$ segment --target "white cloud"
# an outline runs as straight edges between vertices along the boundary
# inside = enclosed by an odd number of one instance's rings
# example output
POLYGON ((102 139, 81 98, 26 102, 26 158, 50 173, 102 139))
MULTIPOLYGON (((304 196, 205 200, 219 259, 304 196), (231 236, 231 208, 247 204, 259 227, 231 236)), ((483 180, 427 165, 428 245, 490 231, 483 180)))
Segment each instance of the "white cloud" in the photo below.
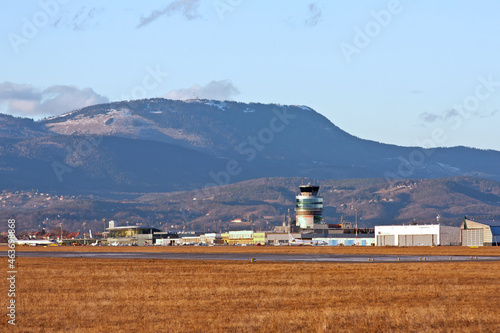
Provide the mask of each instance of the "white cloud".
POLYGON ((160 17, 164 15, 169 16, 177 12, 181 12, 181 13, 186 19, 191 20, 201 17, 198 12, 198 8, 200 0, 179 0, 172 2, 162 10, 156 10, 152 11, 149 15, 145 17, 141 17, 140 21, 136 28, 140 28, 145 26, 151 23, 156 20, 160 17))
POLYGON ((0 84, 0 105, 2 112, 18 116, 38 118, 57 115, 76 109, 92 105, 109 102, 108 98, 100 95, 95 92, 90 88, 85 88, 81 89, 75 86, 55 85, 42 90, 27 84, 18 84, 10 82, 5 82, 0 84))
POLYGON ((220 80, 218 81, 212 81, 204 86, 197 84, 194 85, 189 88, 185 88, 173 90, 167 93, 164 97, 168 99, 182 100, 191 99, 195 96, 195 97, 204 99, 225 100, 229 100, 235 95, 239 94, 239 90, 234 86, 230 80, 220 80))

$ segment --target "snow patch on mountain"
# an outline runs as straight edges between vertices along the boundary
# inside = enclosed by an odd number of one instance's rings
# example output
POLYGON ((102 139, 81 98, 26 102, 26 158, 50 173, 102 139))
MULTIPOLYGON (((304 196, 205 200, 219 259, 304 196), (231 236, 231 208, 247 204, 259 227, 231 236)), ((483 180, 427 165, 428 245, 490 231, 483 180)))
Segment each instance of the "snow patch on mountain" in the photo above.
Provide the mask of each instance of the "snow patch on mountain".
POLYGON ((204 104, 218 108, 223 111, 227 108, 228 108, 227 104, 225 102, 219 101, 210 100, 204 104))
POLYGON ((119 110, 113 109, 106 110, 104 113, 95 115, 79 114, 75 117, 60 122, 50 123, 46 125, 50 131, 60 134, 67 135, 97 135, 130 137, 149 140, 153 139, 165 142, 172 142, 172 139, 177 140, 187 141, 196 146, 202 147, 205 146, 205 140, 199 136, 194 134, 186 133, 181 129, 161 127, 153 121, 132 113, 128 108, 123 108, 119 110))

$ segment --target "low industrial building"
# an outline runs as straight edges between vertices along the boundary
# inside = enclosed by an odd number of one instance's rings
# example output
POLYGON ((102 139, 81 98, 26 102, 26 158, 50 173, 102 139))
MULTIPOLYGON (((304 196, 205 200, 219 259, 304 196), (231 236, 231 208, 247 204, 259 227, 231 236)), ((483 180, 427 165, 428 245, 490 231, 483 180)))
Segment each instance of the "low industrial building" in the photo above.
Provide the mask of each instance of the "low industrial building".
POLYGON ((329 235, 326 237, 321 236, 312 238, 313 241, 323 241, 328 244, 328 246, 375 246, 375 239, 373 234, 364 234, 357 237, 355 234, 338 234, 336 235, 329 235))
POLYGON ((201 235, 195 235, 191 236, 183 236, 181 239, 180 237, 181 241, 182 242, 176 243, 176 245, 180 244, 181 245, 197 245, 201 243, 201 235))
POLYGON ((206 233, 200 236, 200 241, 202 244, 211 245, 222 244, 222 238, 220 233, 206 233))
POLYGON ((265 244, 268 245, 288 245, 290 237, 290 235, 297 239, 300 239, 302 235, 301 233, 294 233, 288 234, 290 233, 276 232, 270 232, 266 233, 266 240, 265 244))
POLYGON ((444 226, 436 224, 434 225, 397 225, 375 226, 375 242, 376 246, 427 246, 450 245, 460 245, 460 227, 444 226))
POLYGON ((467 219, 465 218, 461 226, 461 241, 463 246, 498 246, 500 243, 500 221, 490 220, 480 220, 476 221, 467 219))
POLYGON ((242 230, 238 231, 229 231, 229 233, 227 241, 227 245, 253 245, 253 231, 251 230, 242 230))
POLYGON ((178 233, 174 232, 164 231, 166 232, 161 231, 163 232, 154 232, 153 236, 155 241, 155 245, 166 246, 170 246, 177 245, 182 242, 181 241, 181 240, 178 233))

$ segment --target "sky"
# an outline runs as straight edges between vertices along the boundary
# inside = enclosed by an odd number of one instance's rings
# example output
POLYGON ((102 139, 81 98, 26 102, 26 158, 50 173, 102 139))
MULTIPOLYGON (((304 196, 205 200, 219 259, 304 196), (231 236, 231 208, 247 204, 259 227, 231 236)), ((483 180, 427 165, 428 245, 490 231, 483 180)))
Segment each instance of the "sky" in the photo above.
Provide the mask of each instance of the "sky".
POLYGON ((158 97, 177 99, 202 98, 291 105, 307 105, 323 115, 340 128, 357 137, 402 146, 439 147, 462 146, 500 150, 500 25, 500 1, 486 0, 399 1, 223 0, 118 1, 70 0, 3 1, 0 13, 0 113, 39 119, 95 104, 123 100, 158 97))

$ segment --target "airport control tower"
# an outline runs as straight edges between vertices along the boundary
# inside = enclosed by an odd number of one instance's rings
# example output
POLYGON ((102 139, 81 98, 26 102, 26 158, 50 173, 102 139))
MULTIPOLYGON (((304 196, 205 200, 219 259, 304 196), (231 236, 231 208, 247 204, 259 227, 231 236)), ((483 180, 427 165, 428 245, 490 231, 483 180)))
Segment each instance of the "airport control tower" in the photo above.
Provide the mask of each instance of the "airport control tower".
POLYGON ((320 187, 319 185, 313 185, 309 184, 300 186, 300 190, 301 194, 296 197, 296 204, 295 208, 296 214, 296 225, 302 229, 314 229, 316 224, 323 224, 322 211, 323 213, 323 198, 317 195, 320 187))

